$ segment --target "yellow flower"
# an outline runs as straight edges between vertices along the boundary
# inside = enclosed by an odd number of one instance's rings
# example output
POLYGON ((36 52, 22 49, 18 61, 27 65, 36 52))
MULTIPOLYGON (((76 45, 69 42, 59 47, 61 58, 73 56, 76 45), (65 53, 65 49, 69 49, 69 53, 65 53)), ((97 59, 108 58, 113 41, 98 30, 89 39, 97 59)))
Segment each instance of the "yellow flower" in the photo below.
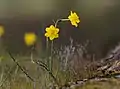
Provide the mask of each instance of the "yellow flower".
POLYGON ((59 37, 58 33, 59 31, 59 29, 52 25, 51 26, 46 28, 46 32, 45 35, 47 38, 48 36, 50 40, 54 40, 54 39, 59 37))
POLYGON ((80 20, 78 16, 74 11, 74 14, 71 10, 71 13, 68 17, 68 18, 71 22, 71 24, 75 26, 76 27, 77 27, 79 22, 80 22, 80 20))
POLYGON ((28 34, 27 32, 24 36, 24 40, 27 46, 29 46, 34 45, 34 44, 36 41, 37 37, 34 33, 30 32, 28 34))
POLYGON ((0 26, 0 38, 4 33, 4 27, 2 26, 0 26))

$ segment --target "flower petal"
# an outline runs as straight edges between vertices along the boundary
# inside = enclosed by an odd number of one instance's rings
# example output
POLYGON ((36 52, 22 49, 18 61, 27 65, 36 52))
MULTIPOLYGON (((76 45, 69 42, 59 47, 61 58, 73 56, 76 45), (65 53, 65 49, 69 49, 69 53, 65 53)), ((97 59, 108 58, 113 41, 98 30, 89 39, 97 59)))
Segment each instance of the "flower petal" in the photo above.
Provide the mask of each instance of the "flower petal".
POLYGON ((79 25, 77 23, 81 22, 80 21, 78 15, 74 12, 71 11, 71 13, 68 17, 69 21, 70 19, 71 24, 75 26, 76 27, 79 25))
POLYGON ((54 40, 54 37, 50 37, 49 36, 50 40, 54 40))
POLYGON ((2 26, 0 26, 0 38, 4 33, 4 27, 2 26))
POLYGON ((54 26, 55 25, 50 25, 50 27, 46 28, 46 33, 44 34, 47 38, 48 36, 50 40, 54 40, 52 39, 57 38, 60 36, 58 35, 59 29, 54 26))
POLYGON ((49 34, 47 33, 44 34, 46 35, 44 36, 49 37, 49 34))
POLYGON ((26 33, 24 36, 24 40, 27 46, 35 45, 33 44, 35 43, 37 38, 35 34, 33 33, 26 33))

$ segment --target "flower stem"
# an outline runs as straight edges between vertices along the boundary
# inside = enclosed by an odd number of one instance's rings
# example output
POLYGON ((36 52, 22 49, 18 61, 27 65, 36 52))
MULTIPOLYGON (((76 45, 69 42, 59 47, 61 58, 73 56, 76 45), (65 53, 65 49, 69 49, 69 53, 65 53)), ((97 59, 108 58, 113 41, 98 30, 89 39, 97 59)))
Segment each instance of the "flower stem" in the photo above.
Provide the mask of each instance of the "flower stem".
POLYGON ((61 19, 61 21, 69 21, 69 19, 61 19))
POLYGON ((48 48, 49 44, 48 38, 46 38, 46 49, 47 61, 48 68, 50 66, 49 63, 50 65, 49 61, 50 63, 49 58, 49 46, 48 48))
POLYGON ((58 22, 62 21, 60 20, 62 19, 58 19, 55 23, 55 27, 57 27, 58 22))
POLYGON ((51 54, 50 59, 51 57, 50 62, 50 69, 52 72, 53 62, 53 56, 52 58, 53 54, 52 56, 53 48, 53 40, 51 43, 51 54))
POLYGON ((33 82, 35 82, 35 80, 25 71, 17 61, 12 55, 9 51, 8 53, 13 61, 14 61, 21 71, 33 82))
POLYGON ((69 21, 69 19, 57 19, 59 20, 55 20, 57 21, 53 23, 55 23, 55 27, 57 27, 58 22, 65 21, 69 21))

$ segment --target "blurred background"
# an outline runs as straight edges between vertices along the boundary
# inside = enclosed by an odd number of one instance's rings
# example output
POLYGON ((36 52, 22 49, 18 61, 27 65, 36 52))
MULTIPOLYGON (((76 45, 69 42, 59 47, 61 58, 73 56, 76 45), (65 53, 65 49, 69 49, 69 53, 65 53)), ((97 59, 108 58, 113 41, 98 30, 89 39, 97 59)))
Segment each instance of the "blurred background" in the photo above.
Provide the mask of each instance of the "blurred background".
POLYGON ((39 43, 37 46, 39 49, 44 50, 45 46, 44 47, 45 43, 44 31, 46 27, 53 23, 52 19, 53 20, 55 20, 60 18, 64 18, 68 16, 71 10, 76 12, 80 17, 81 23, 80 23, 78 28, 73 27, 69 22, 61 23, 60 23, 58 27, 61 28, 60 38, 56 41, 56 45, 58 46, 67 44, 69 41, 69 37, 72 37, 76 43, 82 43, 86 41, 86 40, 90 40, 90 47, 89 45, 90 52, 95 53, 98 57, 102 57, 106 55, 107 51, 112 48, 119 43, 120 39, 120 10, 120 0, 69 0, 0 0, 0 24, 4 26, 6 32, 4 36, 0 40, 2 40, 2 46, 9 49, 14 53, 24 53, 28 51, 28 48, 25 46, 23 38, 25 32, 32 31, 34 31, 38 36, 39 43))

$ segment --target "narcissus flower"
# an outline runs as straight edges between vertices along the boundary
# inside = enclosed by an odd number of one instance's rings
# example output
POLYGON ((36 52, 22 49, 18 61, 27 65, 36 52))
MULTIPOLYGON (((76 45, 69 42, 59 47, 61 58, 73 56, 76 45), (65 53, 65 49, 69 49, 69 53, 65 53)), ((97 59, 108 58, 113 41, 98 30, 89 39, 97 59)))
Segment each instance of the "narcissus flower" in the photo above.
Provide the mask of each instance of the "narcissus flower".
POLYGON ((77 27, 79 22, 80 22, 80 20, 77 14, 76 13, 71 11, 71 13, 68 17, 68 18, 71 22, 71 24, 75 26, 76 27, 77 27))
POLYGON ((36 33, 28 32, 30 33, 25 33, 24 38, 24 40, 27 46, 31 46, 35 44, 37 37, 35 34, 36 33))
POLYGON ((59 33, 58 35, 59 29, 52 25, 51 26, 46 28, 45 30, 46 30, 45 36, 48 37, 49 37, 50 40, 54 40, 54 39, 59 37, 59 33))
POLYGON ((4 33, 4 27, 2 26, 0 26, 0 38, 4 33))

